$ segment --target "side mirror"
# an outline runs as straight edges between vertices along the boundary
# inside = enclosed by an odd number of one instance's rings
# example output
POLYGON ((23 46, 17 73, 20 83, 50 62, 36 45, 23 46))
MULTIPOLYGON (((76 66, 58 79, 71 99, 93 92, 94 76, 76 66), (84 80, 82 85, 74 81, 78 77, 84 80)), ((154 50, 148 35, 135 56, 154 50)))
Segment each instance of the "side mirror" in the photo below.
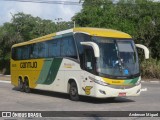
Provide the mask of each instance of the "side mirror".
POLYGON ((96 43, 92 42, 80 42, 81 45, 90 46, 93 48, 94 52, 94 56, 98 58, 99 56, 100 58, 100 52, 99 47, 96 43))
POLYGON ((145 54, 145 59, 149 59, 149 49, 145 46, 141 44, 136 44, 136 47, 143 49, 145 54))

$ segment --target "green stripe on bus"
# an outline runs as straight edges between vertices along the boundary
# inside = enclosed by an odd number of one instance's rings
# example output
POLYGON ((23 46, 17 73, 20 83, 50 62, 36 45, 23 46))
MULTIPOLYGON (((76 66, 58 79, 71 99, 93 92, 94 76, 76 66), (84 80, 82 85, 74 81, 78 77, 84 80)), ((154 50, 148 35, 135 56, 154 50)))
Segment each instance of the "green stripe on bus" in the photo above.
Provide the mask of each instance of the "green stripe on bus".
POLYGON ((60 67, 62 60, 62 58, 55 58, 53 59, 46 59, 45 61, 39 77, 36 83, 39 84, 44 84, 48 85, 53 83, 56 77, 60 67))
POLYGON ((139 79, 139 77, 132 79, 131 84, 133 84, 137 83, 137 82, 139 79))
POLYGON ((139 77, 136 78, 128 80, 124 80, 126 81, 123 83, 128 84, 134 85, 133 84, 137 83, 137 82, 139 79, 139 77))

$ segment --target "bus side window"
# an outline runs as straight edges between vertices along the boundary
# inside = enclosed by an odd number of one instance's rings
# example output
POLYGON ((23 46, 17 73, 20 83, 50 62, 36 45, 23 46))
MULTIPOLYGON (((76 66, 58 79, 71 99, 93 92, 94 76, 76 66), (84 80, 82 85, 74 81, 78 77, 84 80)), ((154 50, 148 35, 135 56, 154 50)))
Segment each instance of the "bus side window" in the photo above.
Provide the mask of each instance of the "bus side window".
POLYGON ((80 64, 81 69, 86 69, 84 60, 85 58, 84 59, 85 55, 85 46, 81 45, 80 42, 89 41, 91 40, 91 37, 89 35, 81 33, 77 33, 74 35, 75 39, 75 40, 77 44, 78 52, 79 56, 80 64))
POLYGON ((31 60, 33 57, 33 43, 32 45, 31 43, 29 51, 30 50, 29 52, 29 56, 31 60))
POLYGON ((48 57, 56 57, 60 56, 60 39, 52 39, 54 40, 47 41, 48 47, 48 57))
POLYGON ((74 41, 73 36, 68 36, 63 38, 62 37, 61 44, 61 56, 65 57, 69 57, 77 59, 77 56, 76 49, 74 41))
POLYGON ((13 60, 16 60, 16 48, 12 48, 11 52, 12 50, 12 56, 11 56, 13 60))
POLYGON ((27 45, 23 47, 22 50, 22 58, 23 60, 28 59, 29 59, 29 46, 27 45))
POLYGON ((21 60, 22 58, 22 53, 23 55, 22 50, 22 49, 23 48, 19 47, 17 48, 16 49, 16 58, 17 60, 21 60))
POLYGON ((33 44, 33 53, 32 51, 33 58, 38 58, 38 45, 37 44, 33 44))
POLYGON ((49 56, 48 55, 48 44, 47 46, 46 42, 42 42, 37 44, 38 46, 38 58, 41 58, 49 56))

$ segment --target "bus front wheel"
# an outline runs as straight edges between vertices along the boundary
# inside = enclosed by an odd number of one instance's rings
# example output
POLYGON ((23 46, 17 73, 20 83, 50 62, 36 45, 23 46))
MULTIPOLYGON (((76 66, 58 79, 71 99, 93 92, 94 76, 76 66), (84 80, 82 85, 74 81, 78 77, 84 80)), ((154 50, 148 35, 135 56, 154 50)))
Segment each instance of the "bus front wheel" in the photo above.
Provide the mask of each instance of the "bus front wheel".
POLYGON ((70 87, 69 93, 70 95, 70 99, 74 101, 78 101, 79 99, 78 90, 77 86, 75 82, 71 82, 70 87))

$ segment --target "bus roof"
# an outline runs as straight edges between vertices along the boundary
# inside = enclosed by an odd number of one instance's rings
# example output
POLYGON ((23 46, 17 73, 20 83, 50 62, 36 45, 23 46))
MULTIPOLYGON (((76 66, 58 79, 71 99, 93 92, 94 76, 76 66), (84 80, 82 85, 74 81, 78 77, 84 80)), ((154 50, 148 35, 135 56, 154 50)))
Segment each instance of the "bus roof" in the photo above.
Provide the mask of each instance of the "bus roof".
POLYGON ((82 27, 80 28, 75 28, 73 29, 75 33, 76 32, 82 32, 90 34, 92 36, 99 36, 103 37, 118 38, 131 38, 131 36, 130 35, 123 32, 111 29, 96 28, 92 28, 86 27, 88 28, 82 27))
POLYGON ((62 31, 54 33, 47 35, 37 38, 36 38, 32 40, 16 44, 11 47, 14 47, 21 46, 25 45, 39 42, 43 41, 50 40, 57 36, 57 37, 63 35, 68 34, 66 33, 71 33, 75 32, 88 34, 92 36, 99 36, 103 37, 116 38, 131 38, 131 36, 129 34, 119 31, 111 29, 96 28, 84 27, 78 27, 80 28, 75 28, 62 31))

